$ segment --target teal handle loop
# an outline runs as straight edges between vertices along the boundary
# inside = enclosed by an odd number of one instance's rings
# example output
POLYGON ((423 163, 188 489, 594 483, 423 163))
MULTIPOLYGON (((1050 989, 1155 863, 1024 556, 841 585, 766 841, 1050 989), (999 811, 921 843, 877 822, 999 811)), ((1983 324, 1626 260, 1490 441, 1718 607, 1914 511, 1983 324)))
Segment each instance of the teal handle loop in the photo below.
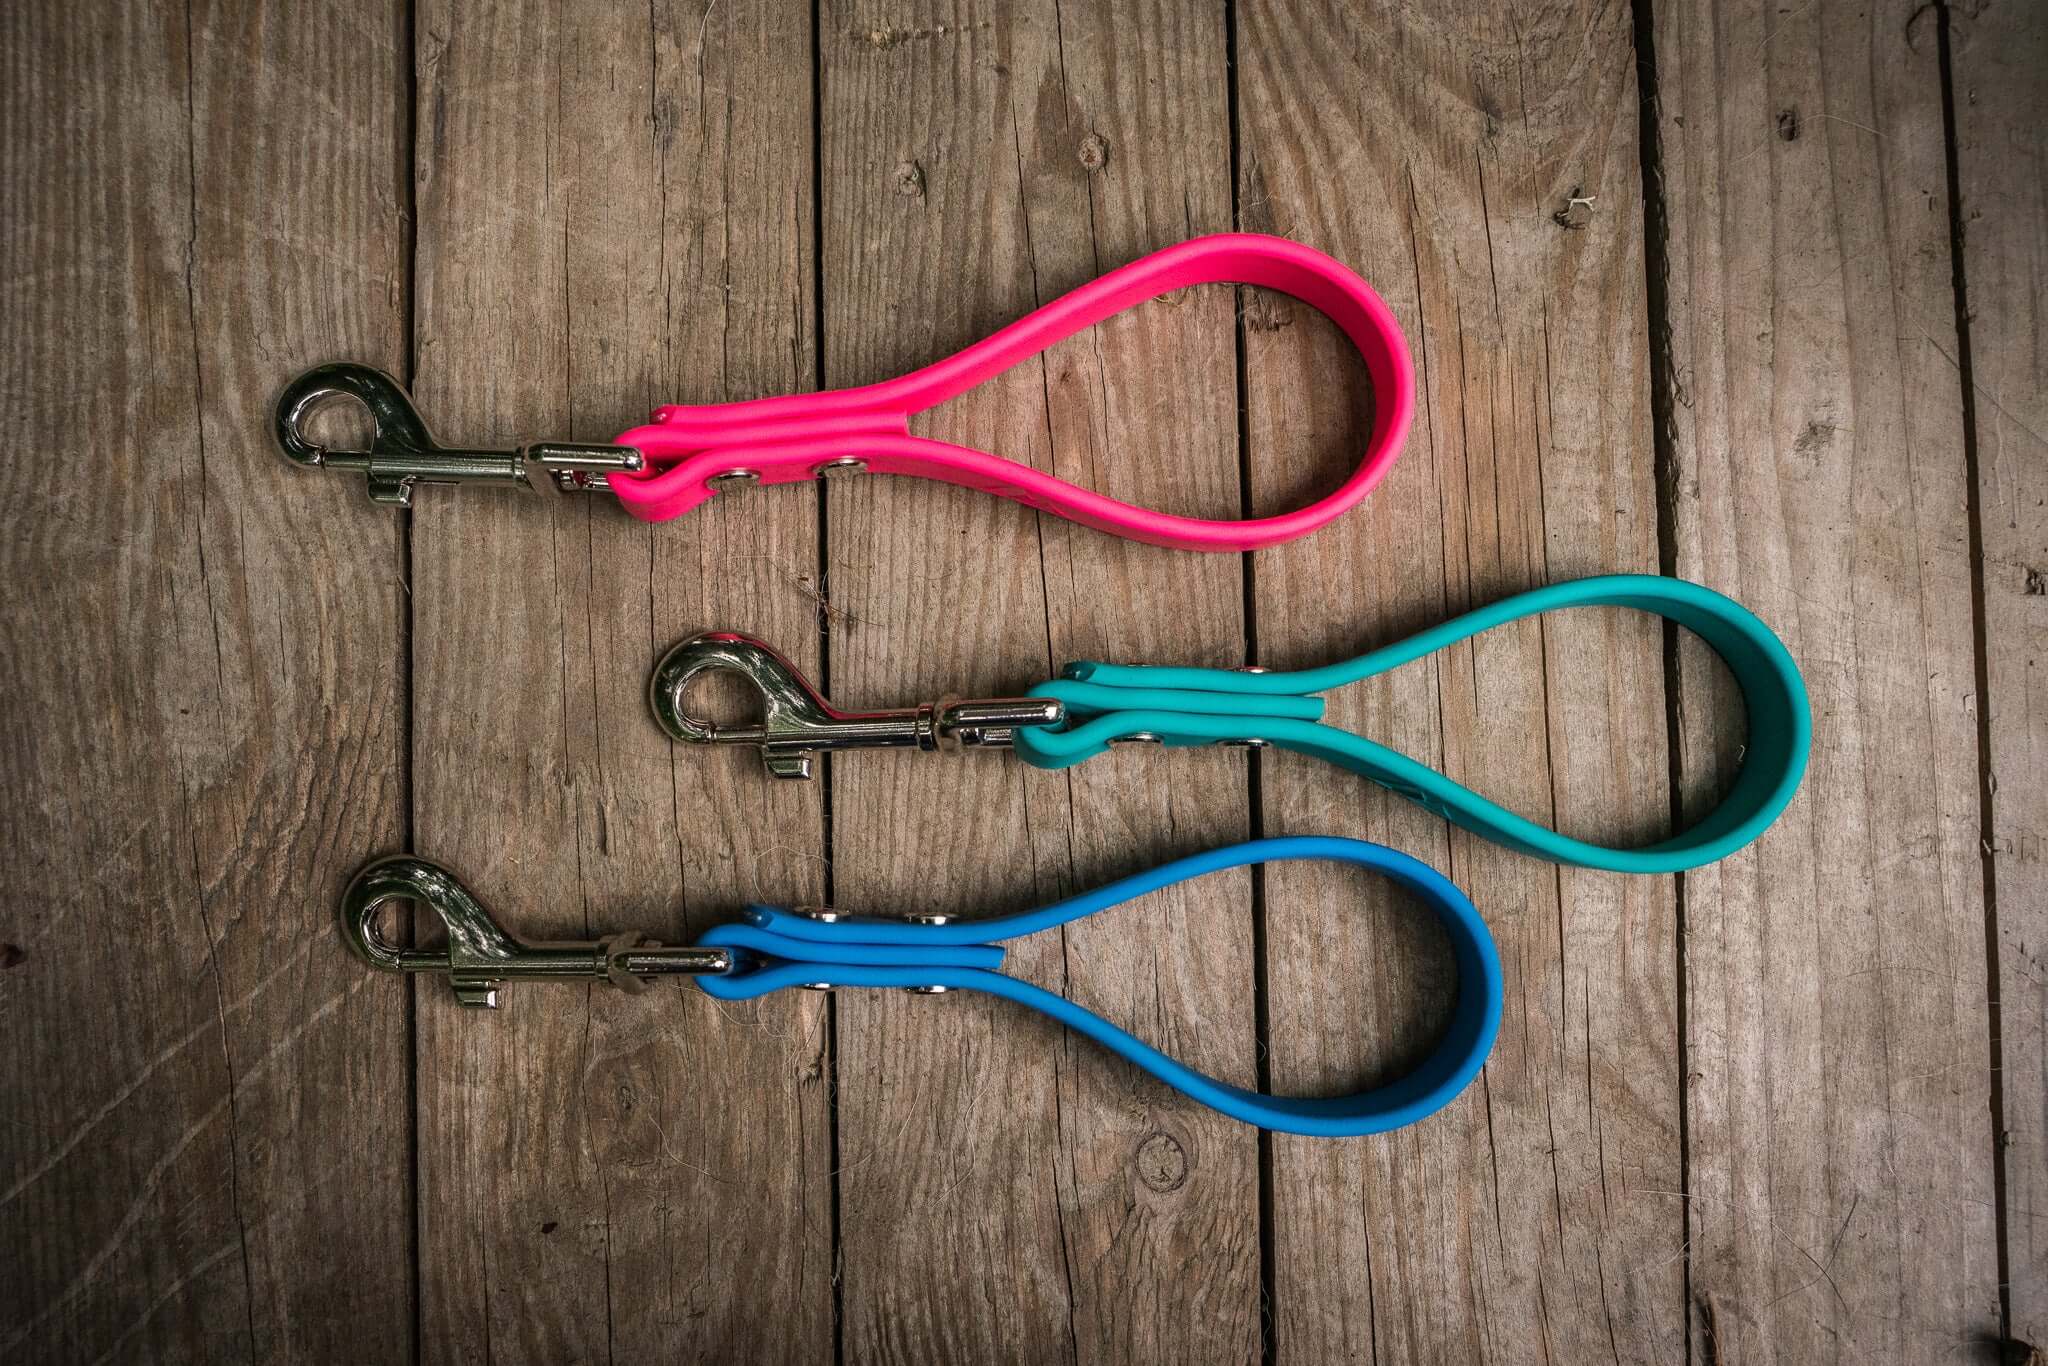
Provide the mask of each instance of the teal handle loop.
POLYGON ((1581 579, 1516 595, 1347 662, 1292 673, 1075 663, 1031 693, 1064 702, 1068 719, 1064 728, 1019 728, 1014 747, 1024 762, 1046 769, 1064 768, 1100 753, 1114 740, 1149 733, 1171 746, 1257 740, 1348 768, 1487 840, 1552 862, 1616 872, 1667 874, 1711 863, 1747 845, 1772 824, 1790 800, 1805 772, 1811 733, 1810 703, 1797 665, 1776 635, 1746 608, 1717 592, 1684 580, 1648 575, 1610 575, 1581 579), (1572 838, 1517 814, 1395 750, 1319 721, 1324 701, 1316 695, 1384 672, 1500 625, 1566 607, 1619 606, 1664 617, 1693 632, 1726 663, 1739 686, 1748 715, 1747 747, 1736 780, 1720 804, 1689 828, 1656 845, 1618 850, 1572 838))
POLYGON ((1418 1121, 1450 1102, 1477 1074, 1491 1049, 1503 1014, 1503 979, 1497 950, 1482 918, 1465 895, 1435 870, 1398 851, 1362 841, 1330 837, 1291 837, 1252 841, 1190 856, 1053 905, 1004 918, 937 924, 855 918, 822 921, 772 907, 750 906, 745 923, 716 927, 699 940, 699 948, 725 947, 736 955, 733 972, 695 978, 705 993, 721 1000, 748 1000, 776 990, 825 981, 837 987, 963 989, 997 995, 1039 1010, 1212 1109, 1258 1127, 1313 1136, 1344 1137, 1383 1132, 1418 1121), (1450 940, 1459 975, 1452 1022, 1434 1052, 1405 1076, 1376 1089, 1339 1097, 1284 1097, 1238 1087, 1198 1072, 1071 1001, 1000 973, 1001 941, 1059 926, 1168 885, 1222 869, 1289 859, 1344 861, 1381 872, 1419 897, 1435 914, 1450 940))

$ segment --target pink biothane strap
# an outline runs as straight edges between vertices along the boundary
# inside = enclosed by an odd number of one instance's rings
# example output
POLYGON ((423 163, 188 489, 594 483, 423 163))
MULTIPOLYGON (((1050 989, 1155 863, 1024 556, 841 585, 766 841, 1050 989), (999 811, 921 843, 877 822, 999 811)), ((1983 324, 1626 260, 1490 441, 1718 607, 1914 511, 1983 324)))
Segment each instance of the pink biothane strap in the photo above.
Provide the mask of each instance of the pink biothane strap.
POLYGON ((712 405, 667 405, 656 410, 653 423, 621 433, 616 444, 645 454, 647 469, 609 474, 608 484, 632 515, 652 522, 680 516, 715 495, 719 476, 765 484, 806 481, 828 467, 931 478, 997 495, 1111 534, 1162 546, 1211 551, 1240 551, 1274 545, 1315 531, 1359 502, 1388 471, 1405 438, 1414 405, 1414 374, 1405 340, 1391 311, 1365 281, 1331 257, 1290 240, 1251 233, 1199 237, 1145 256, 1065 295, 951 357, 895 379, 860 387, 712 405), (1145 299, 1197 284, 1256 285, 1293 296, 1326 314, 1363 354, 1374 390, 1374 425, 1361 462, 1340 488, 1312 504, 1278 516, 1234 522, 1184 517, 1126 504, 996 454, 909 434, 908 418, 945 402, 1053 344, 1145 299))

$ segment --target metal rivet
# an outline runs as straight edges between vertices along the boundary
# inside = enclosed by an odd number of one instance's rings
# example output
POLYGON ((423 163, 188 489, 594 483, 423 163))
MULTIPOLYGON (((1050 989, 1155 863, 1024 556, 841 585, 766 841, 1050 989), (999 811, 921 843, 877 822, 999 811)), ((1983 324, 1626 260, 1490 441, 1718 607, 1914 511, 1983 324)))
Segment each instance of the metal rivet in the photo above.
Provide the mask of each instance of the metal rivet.
POLYGON ((948 993, 952 988, 940 985, 923 986, 913 987, 903 989, 909 994, 926 995, 935 995, 948 993))
POLYGON ((1140 731, 1128 735, 1111 738, 1110 744, 1120 744, 1162 743, 1162 738, 1158 733, 1147 731, 1140 731))
POLYGON ((1271 672, 1268 667, 1256 665, 1239 666, 1235 671, 1250 674, 1265 674, 1271 672))
MULTIPOLYGON (((813 921, 826 924, 837 923, 845 918, 843 913, 820 907, 802 907, 794 909, 796 914, 813 921)), ((817 991, 834 991, 834 984, 826 981, 817 981, 799 984, 803 989, 817 991)))
POLYGON ((955 918, 951 915, 944 913, 906 913, 901 918, 907 923, 923 925, 943 925, 949 923, 955 918))
POLYGON ((844 476, 867 473, 868 465, 865 460, 853 457, 846 457, 825 461, 815 466, 812 471, 814 477, 829 479, 844 476))
POLYGON ((1226 747, 1235 747, 1249 749, 1262 749, 1270 747, 1270 742, 1262 738, 1251 737, 1239 739, 1229 739, 1217 742, 1226 747))
POLYGON ((747 469, 734 469, 717 474, 706 479, 706 486, 715 492, 751 486, 759 484, 761 476, 758 471, 747 469))

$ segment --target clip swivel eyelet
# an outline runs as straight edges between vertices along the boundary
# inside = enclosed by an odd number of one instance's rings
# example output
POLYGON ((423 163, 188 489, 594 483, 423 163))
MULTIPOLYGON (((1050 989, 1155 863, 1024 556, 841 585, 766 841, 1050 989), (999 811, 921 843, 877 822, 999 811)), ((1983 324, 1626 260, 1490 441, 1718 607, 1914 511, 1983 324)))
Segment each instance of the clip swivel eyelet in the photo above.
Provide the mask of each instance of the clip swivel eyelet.
POLYGON ((641 452, 631 446, 575 443, 533 443, 509 449, 454 448, 438 445, 403 386, 391 377, 369 366, 334 362, 304 372, 285 389, 276 406, 275 435, 282 453, 296 465, 364 472, 372 501, 408 508, 417 483, 483 483, 521 487, 540 492, 606 490, 610 472, 640 472, 646 463, 641 452), (368 451, 333 451, 309 439, 305 427, 313 412, 337 400, 354 400, 368 410, 373 429, 368 451))
POLYGON ((869 748, 911 748, 925 750, 1011 747, 1017 728, 1059 725, 1064 718, 1064 704, 1047 698, 947 699, 907 708, 867 712, 844 712, 827 702, 794 666, 761 640, 735 633, 712 631, 673 646, 657 666, 650 683, 650 702, 658 723, 673 739, 694 744, 751 744, 761 748, 768 772, 782 778, 809 779, 817 751, 869 748), (697 678, 713 672, 737 673, 758 692, 764 705, 761 721, 732 727, 700 719, 685 710, 684 695, 697 678))

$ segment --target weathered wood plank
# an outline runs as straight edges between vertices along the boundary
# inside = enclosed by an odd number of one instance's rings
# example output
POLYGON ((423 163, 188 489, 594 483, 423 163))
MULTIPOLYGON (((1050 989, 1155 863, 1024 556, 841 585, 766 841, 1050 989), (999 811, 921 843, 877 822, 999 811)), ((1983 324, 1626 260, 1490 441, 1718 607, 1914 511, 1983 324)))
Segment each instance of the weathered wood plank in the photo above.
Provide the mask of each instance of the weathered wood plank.
POLYGON ((1992 776, 1990 849, 1997 924, 2003 1098, 2006 1232, 2012 1337, 2032 1344, 2048 1341, 2048 977, 2048 786, 2048 617, 2048 348, 2041 335, 2048 322, 2048 101, 2040 75, 2048 66, 2048 9, 2021 4, 1950 8, 1956 153, 1968 319, 1981 545, 1988 730, 1992 776))
MULTIPOLYGON (((1240 4, 1241 193, 1246 227, 1287 233, 1336 253, 1371 279, 1399 314, 1419 364, 1419 416, 1401 464, 1365 507, 1316 537, 1256 557, 1257 643, 1262 664, 1295 668, 1344 657, 1517 590, 1603 571, 1657 569, 1657 524, 1651 452, 1634 51, 1627 8, 1575 2, 1529 12, 1484 0, 1441 10, 1240 4)), ((1493 925, 1506 967, 1507 1017, 1487 1072, 1457 1103, 1419 1128, 1352 1144, 1273 1140, 1274 1312, 1278 1351, 1302 1360, 1683 1359, 1674 892, 1670 880, 1563 871, 1476 841, 1346 775, 1289 755, 1262 758, 1268 833, 1342 832, 1390 841, 1447 870, 1493 925)), ((1666 825, 1667 758, 1658 628, 1620 613, 1590 613, 1509 628, 1332 700, 1331 721, 1384 739, 1524 812, 1608 843, 1643 842, 1666 825)), ((1287 871, 1268 878, 1270 1045, 1275 1089, 1336 1088, 1403 1070, 1443 1026, 1448 953, 1407 904, 1365 881, 1287 871)), ((1247 381, 1255 507, 1271 512, 1341 478, 1366 430, 1362 366, 1301 308, 1260 300, 1249 313, 1247 381)))
MULTIPOLYGON (((506 6, 475 12, 427 2, 420 10, 419 394, 428 415, 452 436, 605 439, 659 401, 707 401, 803 388, 814 380, 809 17, 806 6, 506 6)), ((831 1206, 823 1008, 796 996, 725 1010, 690 989, 627 997, 605 990, 515 986, 497 1018, 471 1016, 428 982, 419 1001, 423 1323, 429 1359, 822 1359, 832 1352, 831 1206)), ((524 932, 547 937, 641 927, 674 942, 728 917, 744 899, 815 900, 821 894, 822 813, 814 792, 765 781, 752 754, 675 754, 644 713, 644 680, 660 648, 706 626, 747 627, 815 660, 816 504, 801 488, 702 509, 684 522, 648 529, 600 499, 548 509, 539 499, 429 489, 415 516, 417 846, 454 862, 524 932)))
MULTIPOLYGON (((1998 1303, 1988 1127, 1987 1007, 1968 535, 1936 14, 1913 4, 1658 3, 1653 10, 1668 243, 1676 571, 1743 599, 1778 630, 1803 668, 1815 707, 1814 755, 1804 791, 1773 835, 1737 857, 1685 877, 1693 1315, 1696 1350, 1715 1361, 1951 1360, 1997 1329, 1998 1303)), ((1739 711, 1717 670, 1688 640, 1679 653, 1682 794, 1688 812, 1710 799, 1739 735, 1739 711)))
POLYGON ((17 1361, 405 1358, 411 1322, 405 998, 399 982, 368 980, 331 935, 333 901, 356 859, 397 839, 402 788, 402 616, 396 528, 343 482, 296 475, 269 443, 269 400, 297 368, 342 353, 395 364, 403 357, 403 169, 396 127, 404 55, 396 8, 227 3, 192 13, 155 6, 11 5, 0 18, 6 73, 0 157, 0 265, 7 344, 0 397, 16 462, 0 543, 8 592, 0 606, 0 871, 12 889, 0 914, 7 1117, 0 1134, 0 1356, 17 1361))
MULTIPOLYGON (((1252 1356, 1259 1340, 1256 1139, 1010 1006, 970 1000, 849 996, 838 1003, 845 1337, 849 1358, 905 1360, 1227 1360, 1252 1356)), ((1225 34, 1214 6, 1174 3, 1120 8, 899 4, 879 11, 828 4, 822 24, 827 382, 877 380, 947 353, 1142 251, 1230 225, 1225 34)), ((856 706, 1024 685, 1073 656, 1237 663, 1243 651, 1240 563, 1120 543, 976 494, 881 479, 833 488, 828 509, 834 691, 856 706)), ((1039 774, 1003 757, 844 756, 833 769, 836 898, 863 911, 933 907, 982 913, 1023 906, 1246 833, 1241 756, 1122 752, 1067 776, 1039 774)), ((921 422, 923 432, 1005 453, 1109 493, 1200 516, 1238 515, 1231 294, 1215 289, 1148 306, 1057 348, 921 422)), ((1016 949, 1010 969, 1063 991, 1202 1067, 1248 1083, 1255 1077, 1248 878, 1227 876, 1016 949)))

